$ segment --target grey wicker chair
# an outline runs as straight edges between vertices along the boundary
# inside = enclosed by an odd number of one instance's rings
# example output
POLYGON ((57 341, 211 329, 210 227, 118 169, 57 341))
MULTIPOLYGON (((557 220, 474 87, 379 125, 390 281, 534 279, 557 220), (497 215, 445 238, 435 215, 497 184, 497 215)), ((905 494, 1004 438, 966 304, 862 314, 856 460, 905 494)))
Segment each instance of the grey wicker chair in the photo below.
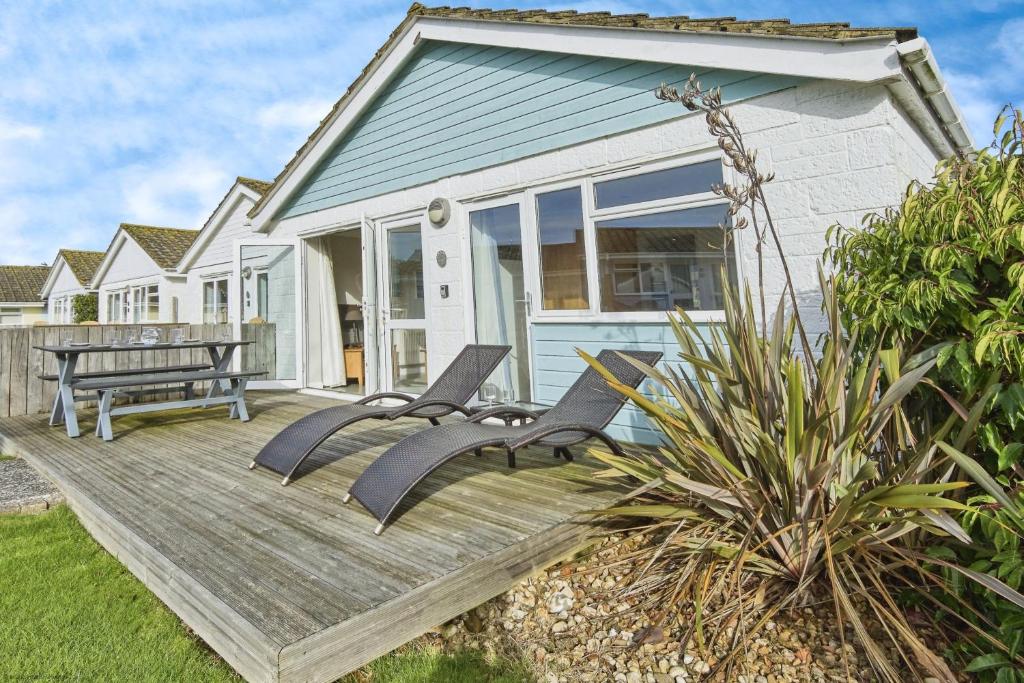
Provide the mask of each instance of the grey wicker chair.
POLYGON ((466 404, 512 348, 504 345, 467 345, 428 389, 417 398, 402 393, 387 392, 370 395, 354 403, 336 406, 316 411, 289 425, 269 441, 250 464, 249 469, 262 466, 284 475, 281 485, 287 485, 298 467, 323 441, 347 426, 366 419, 395 419, 406 416, 426 419, 433 425, 439 424, 437 419, 457 412, 470 415, 466 404), (368 405, 385 397, 407 401, 403 406, 368 405))
MULTIPOLYGON (((569 447, 592 438, 599 438, 617 455, 623 455, 622 447, 603 431, 626 401, 623 395, 609 386, 606 380, 593 368, 588 368, 553 407, 542 415, 511 406, 499 406, 479 413, 464 421, 438 426, 412 434, 391 447, 364 470, 343 499, 346 504, 353 496, 372 513, 379 523, 374 532, 379 535, 403 498, 419 483, 439 467, 458 456, 472 451, 480 456, 484 447, 505 447, 509 467, 515 467, 515 451, 534 444, 553 448, 554 456, 573 460, 569 447), (491 417, 507 418, 512 416, 534 421, 514 426, 482 424, 482 420, 491 417)), ((604 350, 596 357, 622 384, 637 388, 644 376, 644 372, 623 358, 620 353, 651 366, 662 358, 659 352, 622 351, 604 350)))

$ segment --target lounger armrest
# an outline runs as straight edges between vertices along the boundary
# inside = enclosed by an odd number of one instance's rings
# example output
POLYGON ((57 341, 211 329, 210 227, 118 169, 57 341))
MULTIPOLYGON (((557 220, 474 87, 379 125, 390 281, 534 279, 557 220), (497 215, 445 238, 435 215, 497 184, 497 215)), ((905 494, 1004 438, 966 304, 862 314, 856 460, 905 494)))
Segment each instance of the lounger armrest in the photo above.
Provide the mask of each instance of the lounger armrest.
POLYGON ((558 433, 571 432, 583 432, 604 442, 612 451, 616 455, 625 455, 625 451, 618 442, 601 429, 585 424, 562 423, 562 424, 552 425, 537 429, 518 439, 509 442, 507 446, 514 450, 528 446, 558 433))
POLYGON ((541 416, 533 411, 513 406, 495 406, 474 414, 465 421, 478 424, 484 420, 492 417, 499 418, 528 418, 536 420, 541 416))
POLYGON ((470 410, 463 405, 455 402, 438 399, 431 399, 429 400, 420 400, 402 407, 399 409, 389 414, 388 419, 393 420, 416 412, 424 408, 435 407, 447 407, 453 411, 457 411, 466 415, 470 414, 470 410))
POLYGON ((354 403, 358 405, 365 405, 375 401, 387 398, 391 398, 403 400, 409 403, 415 399, 411 396, 397 392, 383 392, 364 397, 354 403))

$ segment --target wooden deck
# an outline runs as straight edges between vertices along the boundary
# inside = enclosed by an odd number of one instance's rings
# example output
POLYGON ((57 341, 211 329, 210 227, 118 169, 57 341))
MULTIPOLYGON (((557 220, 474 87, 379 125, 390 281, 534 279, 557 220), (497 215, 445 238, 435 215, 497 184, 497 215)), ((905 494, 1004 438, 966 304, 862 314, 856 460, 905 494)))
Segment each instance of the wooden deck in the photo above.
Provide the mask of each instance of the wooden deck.
POLYGON ((594 461, 582 457, 568 465, 545 450, 521 451, 517 470, 507 469, 503 452, 488 452, 481 460, 468 454, 441 469, 413 493, 382 537, 373 536, 375 521, 357 502, 343 506, 339 500, 357 474, 391 442, 423 426, 422 421, 367 422, 329 440, 308 460, 291 486, 282 487, 277 473, 245 468, 257 450, 285 424, 332 401, 288 392, 250 392, 251 423, 228 421, 223 408, 131 415, 114 421, 115 441, 105 443, 91 434, 96 412, 82 411, 82 437, 70 440, 61 428, 48 428, 44 414, 0 419, 0 452, 23 456, 58 485, 88 530, 247 680, 330 681, 513 586, 516 582, 577 549, 587 529, 580 513, 611 503, 619 493, 593 481, 594 461))

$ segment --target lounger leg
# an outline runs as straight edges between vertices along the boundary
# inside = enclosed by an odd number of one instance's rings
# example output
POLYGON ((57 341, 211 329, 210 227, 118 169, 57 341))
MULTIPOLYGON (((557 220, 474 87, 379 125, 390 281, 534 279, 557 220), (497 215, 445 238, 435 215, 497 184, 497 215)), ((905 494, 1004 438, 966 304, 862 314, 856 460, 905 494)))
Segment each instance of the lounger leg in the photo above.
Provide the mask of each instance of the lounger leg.
POLYGON ((481 448, 477 448, 473 450, 477 458, 478 457, 482 457, 483 453, 483 452, 481 448))
POLYGON ((247 382, 246 378, 241 378, 236 380, 232 380, 232 391, 235 396, 235 401, 232 405, 232 417, 237 416, 241 422, 246 422, 250 419, 247 412, 244 400, 245 387, 247 382))
POLYGON ((346 492, 342 499, 342 503, 344 504, 348 504, 352 498, 352 494, 350 492, 346 492))
POLYGON ((108 441, 113 440, 110 413, 114 390, 101 390, 99 393, 100 397, 99 404, 99 422, 98 427, 103 440, 108 441))
POLYGON ((515 468, 516 466, 515 451, 509 447, 507 450, 507 460, 509 468, 515 468))
POLYGON ((430 417, 432 418, 428 418, 428 420, 432 426, 439 426, 439 422, 436 418, 430 417))

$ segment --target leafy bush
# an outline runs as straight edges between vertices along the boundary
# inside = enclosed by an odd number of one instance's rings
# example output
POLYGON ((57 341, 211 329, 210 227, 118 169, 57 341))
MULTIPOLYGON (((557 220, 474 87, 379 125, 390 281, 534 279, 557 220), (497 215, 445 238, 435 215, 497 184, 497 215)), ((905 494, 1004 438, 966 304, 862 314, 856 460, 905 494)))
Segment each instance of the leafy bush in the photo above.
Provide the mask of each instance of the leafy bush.
MULTIPOLYGON (((998 577, 1020 590, 1024 571, 1020 537, 1024 536, 1024 382, 1024 173, 1020 168, 1024 118, 1019 110, 997 119, 994 129, 998 143, 972 160, 952 160, 940 164, 934 186, 912 185, 898 209, 868 217, 862 227, 834 227, 829 254, 838 269, 837 290, 844 314, 844 326, 874 343, 899 343, 919 348, 947 341, 929 380, 940 390, 919 395, 917 412, 938 421, 951 413, 949 402, 940 395, 979 391, 991 385, 973 453, 996 481, 969 499, 981 511, 962 514, 962 522, 973 538, 972 545, 951 543, 932 549, 932 554, 998 577), (1000 488, 1017 492, 999 496, 1000 488)), ((941 596, 949 608, 985 629, 1003 644, 995 648, 988 638, 972 637, 956 646, 969 661, 968 668, 984 681, 1024 682, 1024 609, 993 593, 948 576, 953 594, 941 596)))
POLYGON ((81 294, 73 297, 72 301, 73 323, 78 324, 88 321, 98 321, 98 298, 96 294, 81 294))
MULTIPOLYGON (((1001 116, 996 125, 999 147, 981 151, 975 160, 953 159, 940 164, 934 186, 912 184, 899 208, 867 217, 862 227, 833 227, 828 254, 837 269, 836 286, 846 328, 857 333, 870 343, 925 348, 940 342, 952 341, 938 358, 936 377, 946 391, 957 394, 978 389, 996 372, 1002 384, 992 399, 981 427, 979 449, 989 472, 1010 473, 1024 458, 1024 279, 1024 171, 1019 167, 1024 119, 1018 110, 1008 122, 1001 116)), ((948 410, 945 401, 933 396, 929 406, 941 414, 948 410)))

